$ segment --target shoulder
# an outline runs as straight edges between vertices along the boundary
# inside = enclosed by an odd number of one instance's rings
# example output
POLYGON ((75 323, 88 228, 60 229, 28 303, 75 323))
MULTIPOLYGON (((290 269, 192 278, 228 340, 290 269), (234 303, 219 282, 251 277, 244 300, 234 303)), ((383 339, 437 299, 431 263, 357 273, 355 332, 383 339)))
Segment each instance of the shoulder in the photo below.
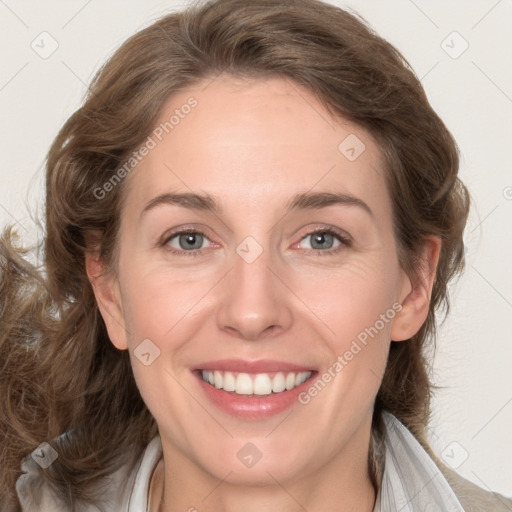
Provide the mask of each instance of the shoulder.
POLYGON ((376 509, 384 511, 393 508, 393 504, 401 501, 410 505, 407 510, 427 510, 435 503, 440 511, 475 512, 512 512, 512 499, 497 493, 486 490, 460 476, 458 473, 443 463, 426 440, 421 443, 397 418, 389 413, 383 413, 387 432, 384 439, 385 451, 385 461, 381 489, 381 507, 376 509))
POLYGON ((37 464, 31 454, 21 463, 21 468, 22 474, 16 482, 16 491, 21 507, 21 512, 64 512, 67 506, 57 497, 48 481, 45 479, 44 472, 37 464))
MULTIPOLYGON (((161 456, 161 443, 159 437, 155 437, 148 445, 134 466, 125 465, 94 486, 93 491, 100 496, 99 501, 93 504, 77 506, 78 512, 129 512, 137 510, 145 510, 148 488, 151 474, 161 456)), ((45 475, 44 469, 39 466, 33 457, 29 455, 24 460, 21 466, 22 474, 16 482, 16 492, 21 505, 21 512, 69 512, 70 504, 59 497, 45 475)))
POLYGON ((488 491, 465 479, 456 472, 439 461, 435 461, 466 512, 480 512, 484 511, 501 512, 512 512, 512 499, 495 492, 488 491))

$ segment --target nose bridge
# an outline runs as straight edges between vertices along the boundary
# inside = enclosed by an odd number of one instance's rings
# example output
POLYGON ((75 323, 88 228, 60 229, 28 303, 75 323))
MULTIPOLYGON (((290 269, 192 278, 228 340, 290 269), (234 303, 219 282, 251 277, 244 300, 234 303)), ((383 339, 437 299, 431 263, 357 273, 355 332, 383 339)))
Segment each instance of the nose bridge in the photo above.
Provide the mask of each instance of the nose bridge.
POLYGON ((270 269, 275 266, 268 243, 262 244, 252 236, 248 236, 236 247, 231 270, 226 277, 218 318, 219 328, 231 331, 237 331, 238 336, 248 339, 258 339, 265 331, 272 332, 288 328, 291 321, 291 314, 283 290, 283 286, 270 269))

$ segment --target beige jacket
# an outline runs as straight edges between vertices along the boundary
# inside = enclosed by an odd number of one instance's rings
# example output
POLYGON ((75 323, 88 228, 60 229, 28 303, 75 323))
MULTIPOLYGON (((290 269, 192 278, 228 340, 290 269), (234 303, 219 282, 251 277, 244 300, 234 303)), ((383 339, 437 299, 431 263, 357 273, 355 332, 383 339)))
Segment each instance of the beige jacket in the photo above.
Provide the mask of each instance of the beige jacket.
POLYGON ((441 471, 463 507, 465 512, 512 512, 512 498, 507 498, 497 493, 487 491, 460 476, 455 471, 448 467, 438 460, 434 460, 441 471))

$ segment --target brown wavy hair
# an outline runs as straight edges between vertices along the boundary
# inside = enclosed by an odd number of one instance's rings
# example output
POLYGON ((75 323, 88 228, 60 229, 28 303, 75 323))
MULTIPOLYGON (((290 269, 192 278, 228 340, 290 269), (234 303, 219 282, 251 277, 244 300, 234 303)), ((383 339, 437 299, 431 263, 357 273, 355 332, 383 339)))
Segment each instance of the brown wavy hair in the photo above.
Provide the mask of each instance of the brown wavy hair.
POLYGON ((468 192, 458 178, 459 155, 455 140, 430 105, 419 80, 403 56, 356 15, 317 0, 216 0, 191 4, 186 10, 169 14, 129 38, 95 75, 82 106, 67 120, 51 145, 46 160, 45 234, 41 242, 43 256, 40 267, 30 263, 12 227, 5 228, 0 243, 0 446, 0 504, 3 510, 19 510, 15 489, 22 459, 44 441, 51 443, 60 456, 43 474, 51 488, 75 510, 79 503, 95 503, 92 485, 124 465, 133 463, 158 429, 140 395, 133 376, 127 351, 118 351, 109 340, 85 270, 85 253, 96 246, 105 262, 115 269, 115 256, 123 182, 112 189, 107 198, 97 199, 93 191, 104 184, 153 130, 160 111, 170 95, 204 79, 223 73, 253 77, 284 77, 306 88, 334 115, 348 118, 368 130, 378 143, 385 158, 388 188, 393 204, 395 237, 401 266, 413 279, 417 278, 418 258, 426 236, 440 236, 442 247, 427 320, 417 334, 406 342, 392 343, 384 378, 375 402, 370 453, 370 467, 374 484, 378 486, 380 457, 378 439, 382 432, 382 410, 391 412, 426 446, 424 431, 429 419, 431 394, 429 350, 435 341, 435 310, 448 308, 447 282, 464 267, 463 231, 469 210, 468 192))

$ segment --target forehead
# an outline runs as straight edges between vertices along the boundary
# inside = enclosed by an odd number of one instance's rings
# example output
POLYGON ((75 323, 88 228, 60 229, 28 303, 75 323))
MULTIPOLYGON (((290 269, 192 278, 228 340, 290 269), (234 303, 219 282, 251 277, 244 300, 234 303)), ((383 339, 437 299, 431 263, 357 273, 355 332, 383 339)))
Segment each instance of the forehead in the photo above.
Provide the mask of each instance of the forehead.
POLYGON ((200 82, 171 96, 164 105, 151 136, 152 148, 136 167, 136 172, 130 176, 130 199, 141 206, 156 195, 169 191, 191 192, 203 191, 230 201, 260 201, 284 203, 291 195, 309 190, 330 190, 364 197, 366 201, 383 203, 382 207, 387 210, 389 201, 386 189, 380 149, 368 132, 361 127, 344 119, 330 115, 312 93, 284 78, 249 79, 225 75, 200 82))

